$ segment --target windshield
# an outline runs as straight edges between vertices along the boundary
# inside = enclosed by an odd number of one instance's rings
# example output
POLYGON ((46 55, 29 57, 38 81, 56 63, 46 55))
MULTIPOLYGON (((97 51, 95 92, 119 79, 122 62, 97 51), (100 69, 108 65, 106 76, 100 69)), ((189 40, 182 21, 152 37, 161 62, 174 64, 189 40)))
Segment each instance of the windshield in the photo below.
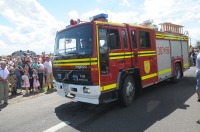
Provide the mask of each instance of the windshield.
POLYGON ((92 55, 93 48, 92 44, 93 44, 92 26, 91 24, 87 24, 87 25, 80 26, 73 28, 67 30, 57 34, 56 38, 55 49, 55 55, 60 56, 71 56, 80 57, 80 55, 84 57, 88 57, 92 55))

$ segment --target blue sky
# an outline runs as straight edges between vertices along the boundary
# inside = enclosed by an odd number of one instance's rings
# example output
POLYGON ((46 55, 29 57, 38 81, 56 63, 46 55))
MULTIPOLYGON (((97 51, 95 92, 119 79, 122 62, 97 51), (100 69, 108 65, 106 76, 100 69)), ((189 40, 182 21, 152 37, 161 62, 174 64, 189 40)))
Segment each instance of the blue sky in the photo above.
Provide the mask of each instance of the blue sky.
POLYGON ((76 19, 80 18, 82 20, 89 21, 89 17, 101 13, 107 13, 109 17, 108 20, 110 21, 122 23, 134 23, 139 24, 143 22, 144 20, 153 19, 155 25, 164 22, 171 22, 177 24, 183 25, 186 27, 183 29, 188 31, 192 41, 193 46, 198 39, 199 41, 200 31, 200 12, 198 11, 200 8, 200 0, 169 0, 165 1, 157 0, 89 0, 85 1, 77 0, 32 0, 1 0, 0 3, 0 55, 7 55, 19 50, 32 50, 39 54, 46 50, 46 53, 53 52, 54 43, 55 35, 56 31, 63 29, 68 24, 70 19, 76 19))

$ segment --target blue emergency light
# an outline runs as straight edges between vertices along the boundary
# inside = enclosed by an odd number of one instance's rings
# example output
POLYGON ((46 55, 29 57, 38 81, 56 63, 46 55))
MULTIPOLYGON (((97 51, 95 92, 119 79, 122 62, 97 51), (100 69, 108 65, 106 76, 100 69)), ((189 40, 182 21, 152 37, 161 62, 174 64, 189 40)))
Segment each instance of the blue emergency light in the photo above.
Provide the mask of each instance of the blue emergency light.
POLYGON ((108 18, 108 15, 103 13, 96 15, 90 18, 92 22, 93 21, 100 19, 104 19, 108 18))

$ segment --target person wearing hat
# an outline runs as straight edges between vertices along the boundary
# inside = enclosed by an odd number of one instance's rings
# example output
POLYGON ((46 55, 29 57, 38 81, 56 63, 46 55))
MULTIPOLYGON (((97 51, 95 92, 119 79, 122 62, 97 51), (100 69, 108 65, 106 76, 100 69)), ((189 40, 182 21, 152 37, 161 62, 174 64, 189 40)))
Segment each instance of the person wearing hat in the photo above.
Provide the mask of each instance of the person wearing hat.
POLYGON ((53 75, 52 66, 52 62, 50 61, 50 57, 48 56, 46 56, 46 61, 44 63, 44 67, 46 74, 46 82, 49 90, 49 85, 51 85, 52 90, 53 88, 53 75))

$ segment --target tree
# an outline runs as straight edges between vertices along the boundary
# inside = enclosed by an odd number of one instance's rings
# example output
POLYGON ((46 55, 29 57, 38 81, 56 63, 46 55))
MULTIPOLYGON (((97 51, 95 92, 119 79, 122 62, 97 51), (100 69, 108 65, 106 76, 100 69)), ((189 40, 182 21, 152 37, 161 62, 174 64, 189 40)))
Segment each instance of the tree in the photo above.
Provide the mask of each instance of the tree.
POLYGON ((200 48, 200 40, 197 40, 196 42, 196 46, 194 47, 199 48, 200 48))

